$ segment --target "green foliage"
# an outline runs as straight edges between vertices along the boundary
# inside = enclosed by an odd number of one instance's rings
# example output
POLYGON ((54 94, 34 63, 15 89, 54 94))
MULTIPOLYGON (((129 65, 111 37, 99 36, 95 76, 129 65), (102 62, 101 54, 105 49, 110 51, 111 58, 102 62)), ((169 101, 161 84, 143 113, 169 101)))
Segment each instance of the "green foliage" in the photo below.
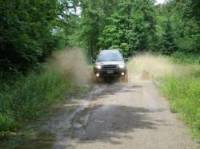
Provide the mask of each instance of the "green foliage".
POLYGON ((119 16, 118 14, 114 14, 110 19, 111 25, 106 25, 101 36, 99 39, 99 44, 100 44, 102 48, 109 48, 113 46, 120 48, 122 48, 123 51, 122 51, 125 56, 127 56, 131 53, 129 52, 131 47, 129 42, 131 38, 130 36, 131 34, 131 30, 127 27, 129 23, 130 23, 128 18, 127 17, 119 16))
POLYGON ((0 112, 0 137, 2 132, 2 131, 6 131, 15 129, 16 126, 15 121, 12 117, 7 114, 1 114, 0 112))
POLYGON ((55 48, 54 38, 52 34, 53 25, 56 20, 58 13, 57 6, 58 8, 58 2, 55 0, 45 0, 41 1, 37 0, 37 1, 28 0, 28 1, 17 0, 15 1, 0 1, 1 8, 0 13, 1 11, 1 26, 0 30, 1 34, 0 43, 1 47, 0 51, 1 53, 0 58, 0 62, 1 68, 9 70, 10 69, 15 69, 15 68, 23 70, 37 63, 39 60, 48 55, 49 52, 55 48))
POLYGON ((85 49, 88 56, 90 58, 94 57, 96 55, 95 51, 99 48, 97 44, 98 37, 101 31, 103 21, 102 17, 103 17, 102 11, 100 8, 102 1, 100 0, 95 1, 91 0, 82 0, 81 3, 82 12, 81 17, 81 22, 80 26, 81 30, 80 36, 80 40, 83 41, 82 44, 85 49))
POLYGON ((181 64, 185 63, 183 64, 200 64, 200 54, 196 53, 190 53, 180 52, 178 51, 174 53, 171 55, 172 60, 176 63, 181 64))
POLYGON ((84 47, 89 58, 94 58, 100 49, 107 48, 115 46, 121 48, 124 56, 130 56, 136 52, 150 50, 157 52, 163 51, 163 53, 170 54, 176 51, 189 52, 193 52, 198 53, 200 46, 200 29, 199 8, 200 2, 197 0, 171 0, 165 4, 156 6, 154 0, 80 0, 33 0, 22 1, 24 0, 6 1, 0 0, 0 20, 1 24, 0 31, 1 35, 0 42, 0 66, 1 71, 25 71, 37 65, 45 60, 54 49, 62 49, 67 46, 80 46, 84 47), (79 17, 76 12, 77 10, 82 11, 79 17))
POLYGON ((175 52, 176 49, 175 38, 171 24, 170 20, 168 19, 165 24, 164 31, 162 39, 162 50, 161 48, 162 53, 167 54, 173 54, 171 53, 175 52))
POLYGON ((176 1, 178 0, 173 0, 162 6, 158 7, 157 12, 158 10, 157 19, 157 33, 159 36, 159 43, 161 44, 160 48, 168 54, 170 54, 176 51, 189 53, 199 53, 200 45, 199 41, 200 39, 200 31, 199 20, 197 19, 199 16, 197 8, 198 5, 199 7, 199 3, 195 0, 184 0, 176 1))
POLYGON ((5 83, 1 85, 0 96, 0 133, 7 131, 12 131, 23 123, 28 120, 34 120, 43 115, 47 111, 48 107, 59 101, 64 100, 64 95, 68 94, 72 94, 75 87, 73 83, 69 78, 65 79, 66 76, 62 76, 62 75, 56 72, 52 71, 46 71, 39 74, 32 73, 25 77, 24 76, 18 77, 18 80, 11 83, 5 83))
POLYGON ((139 51, 148 50, 152 48, 153 46, 153 41, 155 38, 155 13, 154 8, 153 1, 149 0, 137 1, 133 1, 131 2, 127 0, 128 1, 123 1, 119 2, 119 4, 117 8, 117 11, 112 14, 108 19, 108 23, 104 28, 103 32, 99 38, 99 44, 100 44, 102 48, 107 48, 116 45, 121 48, 124 55, 128 57, 132 55, 135 51, 139 51))
POLYGON ((49 56, 52 51, 58 48, 63 48, 69 44, 67 36, 71 33, 73 21, 76 17, 71 13, 72 9, 67 6, 74 4, 72 0, 63 1, 53 0, 18 0, 12 1, 10 0, 6 1, 0 0, 0 20, 1 24, 0 31, 1 35, 0 42, 0 71, 14 71, 12 70, 25 71, 31 68, 39 63, 44 61, 47 56, 49 56))
POLYGON ((156 52, 161 52, 165 54, 172 54, 177 51, 182 52, 198 53, 200 46, 200 37, 199 14, 198 8, 199 2, 195 0, 179 0, 181 1, 173 0, 169 1, 165 4, 159 5, 155 5, 153 0, 121 0, 117 1, 111 0, 110 1, 100 0, 95 1, 89 0, 80 0, 80 5, 82 12, 80 19, 79 34, 77 34, 80 43, 87 51, 88 58, 94 58, 100 49, 106 49, 112 47, 121 48, 123 53, 126 57, 130 56, 137 52, 150 50, 156 52))
POLYGON ((199 69, 197 72, 195 72, 191 75, 179 77, 173 76, 166 77, 163 79, 164 81, 161 87, 161 88, 163 92, 168 98, 170 101, 171 107, 171 111, 180 113, 182 117, 189 126, 191 126, 194 136, 198 139, 200 139, 200 90, 200 79, 199 75, 196 75, 197 73, 200 74, 200 73, 199 69))

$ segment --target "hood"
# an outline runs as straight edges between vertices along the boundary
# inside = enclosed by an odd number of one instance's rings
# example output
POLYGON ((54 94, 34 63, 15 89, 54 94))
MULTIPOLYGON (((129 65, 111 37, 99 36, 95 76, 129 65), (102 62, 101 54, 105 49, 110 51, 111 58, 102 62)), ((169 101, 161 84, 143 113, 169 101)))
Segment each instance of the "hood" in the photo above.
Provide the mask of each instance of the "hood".
POLYGON ((107 61, 103 62, 96 62, 96 65, 113 65, 126 64, 122 61, 107 61))

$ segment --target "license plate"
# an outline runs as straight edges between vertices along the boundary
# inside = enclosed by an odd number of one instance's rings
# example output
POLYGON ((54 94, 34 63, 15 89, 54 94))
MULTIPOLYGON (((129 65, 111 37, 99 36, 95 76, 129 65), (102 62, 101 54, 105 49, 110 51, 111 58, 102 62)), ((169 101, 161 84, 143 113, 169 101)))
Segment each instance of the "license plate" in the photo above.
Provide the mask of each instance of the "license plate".
POLYGON ((113 74, 115 72, 112 70, 107 70, 107 74, 113 74))

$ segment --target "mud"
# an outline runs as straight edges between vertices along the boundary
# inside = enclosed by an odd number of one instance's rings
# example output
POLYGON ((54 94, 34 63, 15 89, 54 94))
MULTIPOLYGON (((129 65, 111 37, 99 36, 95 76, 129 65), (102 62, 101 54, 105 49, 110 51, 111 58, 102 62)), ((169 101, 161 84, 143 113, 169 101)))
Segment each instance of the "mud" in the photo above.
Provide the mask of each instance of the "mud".
POLYGON ((174 65, 169 59, 169 58, 159 55, 155 55, 147 53, 145 54, 135 56, 129 60, 128 65, 129 78, 134 81, 136 77, 138 81, 139 80, 149 80, 156 79, 163 76, 175 73, 176 71, 177 66, 174 65))
POLYGON ((74 48, 72 49, 67 49, 60 51, 54 52, 52 56, 49 60, 49 69, 54 69, 62 74, 68 78, 65 79, 73 79, 76 83, 81 84, 87 84, 91 82, 91 70, 92 70, 88 65, 85 55, 83 54, 83 50, 78 48, 74 48))

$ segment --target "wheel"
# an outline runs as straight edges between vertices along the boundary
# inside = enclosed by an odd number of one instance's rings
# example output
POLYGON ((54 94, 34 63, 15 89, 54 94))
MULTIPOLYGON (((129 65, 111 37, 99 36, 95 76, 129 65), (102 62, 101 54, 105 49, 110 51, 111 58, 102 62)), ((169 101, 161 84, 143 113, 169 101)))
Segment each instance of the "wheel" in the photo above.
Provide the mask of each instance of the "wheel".
POLYGON ((128 81, 128 75, 126 73, 125 75, 121 77, 121 81, 127 83, 128 81))
POLYGON ((92 74, 92 83, 96 83, 94 84, 98 83, 97 84, 102 82, 102 79, 98 77, 97 78, 95 74, 92 74))
POLYGON ((102 82, 102 79, 101 78, 97 78, 96 76, 95 83, 97 83, 98 84, 102 82))

